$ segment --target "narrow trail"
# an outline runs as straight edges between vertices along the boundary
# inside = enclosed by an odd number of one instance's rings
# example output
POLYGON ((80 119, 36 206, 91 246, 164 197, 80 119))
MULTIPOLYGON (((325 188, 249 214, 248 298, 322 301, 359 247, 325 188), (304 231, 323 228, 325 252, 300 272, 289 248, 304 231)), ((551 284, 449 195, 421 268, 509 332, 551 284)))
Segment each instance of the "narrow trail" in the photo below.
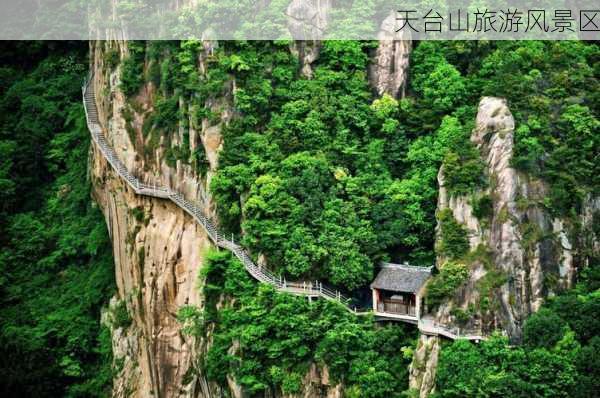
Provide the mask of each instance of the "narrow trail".
MULTIPOLYGON (((205 230, 208 236, 215 245, 231 252, 244 266, 247 271, 257 280, 275 287, 279 291, 304 296, 324 299, 337 302, 344 306, 347 310, 357 315, 363 315, 372 314, 371 310, 359 310, 351 304, 351 300, 339 291, 333 289, 318 281, 288 281, 264 267, 255 264, 244 248, 233 241, 226 238, 209 219, 200 206, 184 198, 183 194, 164 187, 146 184, 132 174, 120 160, 110 144, 106 140, 99 120, 92 80, 90 75, 82 87, 84 108, 86 116, 87 125, 93 141, 103 156, 119 176, 133 189, 135 194, 170 200, 196 220, 205 230)), ((482 335, 440 325, 431 318, 424 317, 404 322, 416 324, 422 333, 428 335, 442 336, 452 339, 460 338, 479 341, 486 338, 482 335)), ((403 321, 397 319, 381 317, 381 320, 388 320, 403 321)))

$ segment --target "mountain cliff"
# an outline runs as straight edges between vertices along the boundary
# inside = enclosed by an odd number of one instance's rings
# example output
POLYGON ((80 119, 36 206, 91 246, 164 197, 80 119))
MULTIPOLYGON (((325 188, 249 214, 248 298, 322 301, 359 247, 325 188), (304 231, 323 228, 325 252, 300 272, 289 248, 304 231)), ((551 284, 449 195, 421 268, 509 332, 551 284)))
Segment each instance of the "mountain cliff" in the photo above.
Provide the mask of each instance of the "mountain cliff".
MULTIPOLYGON (((204 251, 210 244, 205 231, 190 217, 170 202, 140 197, 130 190, 99 153, 95 151, 92 166, 93 196, 104 212, 113 245, 118 292, 112 303, 111 313, 121 306, 131 319, 125 327, 118 325, 112 328, 115 360, 119 367, 113 390, 113 396, 150 396, 195 396, 196 391, 190 391, 185 378, 196 353, 195 342, 183 336, 176 315, 180 307, 189 304, 201 305, 201 299, 197 292, 198 275, 204 256, 204 251)), ((120 89, 120 77, 117 70, 106 64, 110 56, 118 58, 133 51, 125 42, 104 43, 92 43, 93 84, 98 95, 99 114, 107 138, 127 168, 143 181, 149 184, 171 187, 204 204, 207 214, 211 212, 210 198, 205 195, 207 182, 210 178, 210 169, 216 167, 220 142, 219 123, 209 125, 206 121, 172 135, 170 146, 164 142, 148 143, 157 136, 144 137, 142 130, 143 118, 155 110, 156 88, 150 83, 141 88, 133 100, 128 100, 120 89), (191 151, 201 150, 206 156, 206 172, 201 176, 194 167, 179 161, 171 162, 169 150, 185 141, 191 151)), ((205 381, 198 384, 203 388, 209 389, 205 381)))
MULTIPOLYGON (((113 395, 118 396, 221 396, 224 389, 234 396, 243 396, 243 389, 231 374, 224 385, 209 381, 198 363, 202 361, 213 342, 209 327, 204 335, 189 336, 182 332, 183 324, 178 321, 178 311, 183 307, 196 307, 200 312, 204 310, 203 278, 199 278, 210 242, 201 227, 170 202, 137 196, 118 176, 98 151, 94 151, 91 170, 94 198, 103 210, 113 244, 118 292, 102 320, 112 329, 114 355, 118 372, 114 382, 113 395)), ((164 68, 171 58, 166 55, 170 48, 155 49, 133 42, 93 42, 91 46, 93 88, 97 95, 98 115, 108 142, 129 171, 146 184, 167 187, 204 206, 204 212, 212 216, 214 223, 219 224, 216 207, 213 195, 209 194, 211 181, 219 165, 219 153, 223 147, 222 129, 236 116, 232 106, 242 95, 233 76, 215 80, 211 75, 217 43, 188 43, 190 49, 180 46, 176 66, 188 65, 188 76, 212 84, 216 93, 208 93, 199 100, 191 89, 188 95, 169 86, 169 70, 164 68), (156 79, 140 80, 139 74, 148 76, 157 73, 156 79), (176 123, 177 128, 166 124, 162 117, 176 123)), ((330 397, 340 396, 342 384, 330 382, 328 366, 314 363, 303 376, 302 395, 313 396, 319 391, 330 397)), ((301 65, 306 65, 295 43, 287 51, 298 55, 301 65)), ((310 75, 304 66, 299 73, 310 75)), ((223 297, 225 307, 231 298, 223 297)), ((385 48, 378 51, 381 57, 386 52, 385 48)), ((240 197, 242 208, 246 193, 240 197)), ((232 64, 232 70, 240 67, 232 64)))
MULTIPOLYGON (((0 42, 0 371, 3 396, 320 397, 422 397, 521 396, 589 398, 600 390, 600 301, 599 232, 600 202, 598 44, 579 41, 416 41, 394 31, 392 16, 382 24, 378 41, 123 41, 115 31, 114 40, 102 42, 0 42), (369 314, 372 283, 384 262, 435 267, 420 293, 422 317, 403 324, 369 314), (92 80, 81 99, 81 82, 89 69, 92 80), (302 295, 281 294, 281 287, 302 295), (350 296, 347 306, 336 302, 350 296)), ((361 31, 351 17, 362 9, 356 1, 352 13, 340 15, 332 1, 226 2, 218 4, 229 11, 256 6, 256 25, 274 18, 296 28, 299 20, 313 20, 316 32, 342 15, 342 26, 361 31), (261 8, 271 3, 276 11, 261 8)), ((139 11, 140 2, 113 2, 129 13, 139 11)), ((173 1, 171 7, 204 6, 206 2, 173 1)), ((403 311, 397 295, 389 311, 403 311)))
MULTIPOLYGON (((437 214, 437 267, 441 272, 431 280, 429 285, 430 293, 437 293, 443 283, 452 287, 439 302, 430 300, 430 307, 437 322, 488 335, 497 330, 503 331, 514 342, 522 342, 523 326, 530 315, 538 311, 547 298, 572 288, 577 272, 585 267, 598 256, 597 239, 588 215, 598 211, 598 198, 585 197, 579 207, 581 212, 573 218, 554 217, 543 202, 549 195, 548 183, 517 170, 513 167, 515 121, 505 99, 486 96, 480 100, 475 123, 470 139, 482 161, 483 171, 486 181, 484 189, 475 189, 467 195, 456 192, 456 187, 448 183, 446 171, 443 165, 438 173, 439 191, 437 214)), ((439 338, 422 336, 411 369, 411 387, 419 391, 422 398, 428 396, 435 387, 435 376, 440 348, 439 338)))
MULTIPOLYGON (((291 277, 327 279, 360 299, 380 260, 429 261, 435 249, 437 272, 427 286, 426 308, 436 323, 486 335, 500 329, 515 342, 521 341, 524 321, 548 298, 573 286, 578 270, 591 264, 599 246, 592 226, 600 203, 590 191, 568 215, 549 208, 548 200, 557 182, 515 166, 523 158, 522 133, 504 97, 480 96, 495 87, 477 91, 466 80, 471 73, 491 73, 485 64, 473 72, 453 57, 466 51, 483 52, 492 63, 500 50, 471 46, 441 50, 425 42, 414 49, 410 38, 394 35, 384 23, 379 43, 338 42, 231 44, 192 41, 177 43, 91 42, 91 61, 99 115, 106 137, 127 168, 145 183, 170 188, 201 205, 212 221, 248 247, 259 263, 291 277), (412 76, 408 77, 409 54, 414 52, 412 76)), ((260 394, 267 396, 380 396, 407 388, 407 363, 411 360, 410 387, 424 397, 433 390, 441 347, 438 337, 421 336, 415 346, 410 326, 376 324, 326 306, 316 308, 291 298, 275 299, 253 283, 222 253, 214 253, 205 230, 169 201, 136 196, 113 171, 97 151, 93 152, 91 170, 94 197, 104 214, 113 244, 118 292, 102 319, 111 328, 117 373, 113 389, 114 396, 209 396, 260 394), (306 319, 304 308, 322 328, 301 331, 311 337, 295 351, 288 345, 306 319), (280 335, 267 314, 283 310, 289 316, 288 334, 280 335), (360 355, 346 345, 358 338, 365 345, 360 355), (270 343, 267 350, 253 338, 270 343), (341 349, 343 359, 331 357, 341 349)))

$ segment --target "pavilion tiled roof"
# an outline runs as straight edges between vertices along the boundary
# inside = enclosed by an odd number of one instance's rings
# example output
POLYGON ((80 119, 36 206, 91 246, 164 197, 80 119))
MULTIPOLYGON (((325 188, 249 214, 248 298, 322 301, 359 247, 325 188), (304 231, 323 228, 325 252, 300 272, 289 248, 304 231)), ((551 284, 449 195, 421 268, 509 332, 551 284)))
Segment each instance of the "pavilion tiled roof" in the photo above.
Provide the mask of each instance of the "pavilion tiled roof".
POLYGON ((407 292, 414 293, 418 292, 425 283, 431 274, 432 267, 424 267, 412 266, 405 264, 401 264, 383 263, 380 271, 375 279, 371 284, 371 288, 400 292, 407 292))

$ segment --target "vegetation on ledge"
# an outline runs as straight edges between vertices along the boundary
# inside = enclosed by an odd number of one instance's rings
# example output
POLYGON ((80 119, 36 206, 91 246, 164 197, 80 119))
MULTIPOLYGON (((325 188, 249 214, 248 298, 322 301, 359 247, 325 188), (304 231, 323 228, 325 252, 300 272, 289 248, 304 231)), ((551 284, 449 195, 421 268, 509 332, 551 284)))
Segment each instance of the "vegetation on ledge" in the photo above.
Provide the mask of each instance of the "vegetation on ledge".
POLYGON ((415 329, 398 323, 375 327, 371 317, 360 317, 350 313, 342 305, 324 300, 309 301, 304 297, 278 293, 270 286, 256 283, 239 262, 227 252, 209 251, 206 256, 207 262, 203 269, 205 305, 204 315, 190 307, 183 307, 178 316, 188 332, 204 335, 207 330, 212 331, 213 342, 199 366, 210 379, 226 386, 226 376, 231 375, 251 395, 269 390, 295 394, 303 388, 302 380, 312 364, 328 368, 331 386, 343 381, 348 397, 400 397, 407 388, 408 378, 408 366, 415 341, 415 329))
POLYGON ((600 385, 600 266, 595 264, 586 270, 577 288, 549 300, 540 311, 530 317, 525 323, 523 345, 511 346, 505 337, 496 336, 477 345, 459 340, 442 348, 437 376, 436 398, 481 397, 555 397, 588 398, 597 396, 600 385))

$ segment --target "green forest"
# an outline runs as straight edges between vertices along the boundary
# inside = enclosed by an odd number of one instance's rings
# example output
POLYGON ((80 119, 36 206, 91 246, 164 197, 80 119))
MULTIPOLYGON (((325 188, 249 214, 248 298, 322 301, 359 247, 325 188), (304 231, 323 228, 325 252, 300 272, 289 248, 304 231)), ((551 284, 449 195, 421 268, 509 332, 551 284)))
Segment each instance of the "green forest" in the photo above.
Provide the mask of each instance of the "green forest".
MULTIPOLYGON (((198 41, 162 42, 128 42, 129 54, 122 60, 116 50, 104 52, 104 64, 120 72, 120 88, 129 101, 123 117, 139 108, 134 95, 149 81, 157 87, 154 110, 144 118, 143 135, 148 138, 140 153, 147 157, 160 142, 169 144, 179 126, 219 117, 204 104, 210 98, 228 95, 228 80, 237 81, 233 105, 236 116, 224 129, 218 172, 210 184, 221 225, 253 253, 264 253, 273 269, 292 279, 321 279, 352 295, 369 286, 380 261, 406 261, 416 265, 433 265, 436 253, 459 259, 469 250, 463 230, 448 214, 436 213, 438 171, 443 164, 449 194, 468 194, 489 184, 478 151, 469 140, 481 96, 505 97, 516 122, 514 168, 548 183, 551 191, 542 205, 549 213, 572 221, 576 232, 583 198, 600 195, 600 119, 600 48, 595 42, 559 41, 462 41, 414 43, 406 98, 377 97, 369 84, 367 69, 377 42, 324 41, 311 78, 302 76, 298 59, 287 42, 223 42, 207 60, 207 73, 201 74, 195 64, 203 46, 198 41), (442 245, 434 246, 436 223, 448 237, 442 245)), ((109 330, 100 324, 100 313, 116 290, 111 244, 103 216, 92 199, 88 168, 90 142, 81 101, 81 84, 88 70, 88 42, 3 42, 0 46, 0 388, 1 396, 70 397, 109 396, 115 371, 109 330)), ((237 260, 223 252, 210 251, 199 278, 206 281, 198 293, 206 297, 205 309, 183 306, 177 314, 186 334, 202 336, 210 329, 214 343, 188 374, 204 374, 211 381, 227 386, 226 376, 232 373, 251 397, 276 389, 292 394, 301 390, 302 378, 312 363, 327 364, 332 380, 344 383, 347 397, 412 397, 416 393, 408 389, 408 370, 417 342, 417 330, 410 325, 375 322, 371 316, 357 317, 335 304, 276 293, 272 288, 255 283, 237 260), (228 298, 228 306, 217 305, 221 296, 228 298), (230 350, 233 340, 241 345, 234 354, 230 350)), ((594 397, 600 389, 600 260, 585 253, 589 260, 574 289, 558 293, 524 324, 523 341, 516 345, 499 334, 479 344, 459 340, 442 344, 435 397, 594 397)), ((166 162, 172 166, 178 160, 195 166, 199 175, 207 173, 206 154, 184 144, 167 148, 166 162)), ((454 291, 462 276, 450 267, 440 274, 429 300, 435 304, 454 291)), ((482 199, 475 208, 483 220, 489 204, 482 199)))
MULTIPOLYGON (((200 336, 213 326, 214 342, 206 356, 199 361, 194 371, 204 371, 211 380, 226 383, 226 374, 234 374, 244 388, 260 397, 268 388, 279 387, 286 393, 301 392, 302 378, 311 363, 327 364, 333 381, 344 383, 346 397, 415 397, 415 392, 408 389, 408 368, 416 343, 415 327, 396 323, 374 324, 372 317, 357 317, 336 304, 320 301, 310 305, 305 298, 276 293, 271 287, 256 284, 237 260, 227 253, 215 252, 209 254, 207 266, 203 271, 207 281, 203 291, 207 301, 203 313, 192 306, 183 307, 178 314, 186 333, 200 336), (217 311, 217 302, 222 293, 232 299, 233 305, 217 311), (237 341, 241 348, 233 355, 230 350, 232 341, 237 341)), ((439 364, 435 397, 594 397, 598 391, 600 372, 600 323, 597 316, 600 312, 600 269, 596 267, 587 270, 576 288, 549 301, 542 309, 526 321, 522 345, 515 346, 499 334, 477 345, 464 340, 444 343, 439 364)))
POLYGON ((7 397, 109 396, 112 376, 111 364, 112 360, 110 333, 100 325, 100 310, 115 291, 114 272, 111 244, 102 214, 90 197, 90 183, 87 171, 90 140, 85 121, 81 99, 81 83, 87 72, 87 43, 79 42, 44 43, 40 42, 2 42, 0 53, 0 317, 0 395, 7 397))

